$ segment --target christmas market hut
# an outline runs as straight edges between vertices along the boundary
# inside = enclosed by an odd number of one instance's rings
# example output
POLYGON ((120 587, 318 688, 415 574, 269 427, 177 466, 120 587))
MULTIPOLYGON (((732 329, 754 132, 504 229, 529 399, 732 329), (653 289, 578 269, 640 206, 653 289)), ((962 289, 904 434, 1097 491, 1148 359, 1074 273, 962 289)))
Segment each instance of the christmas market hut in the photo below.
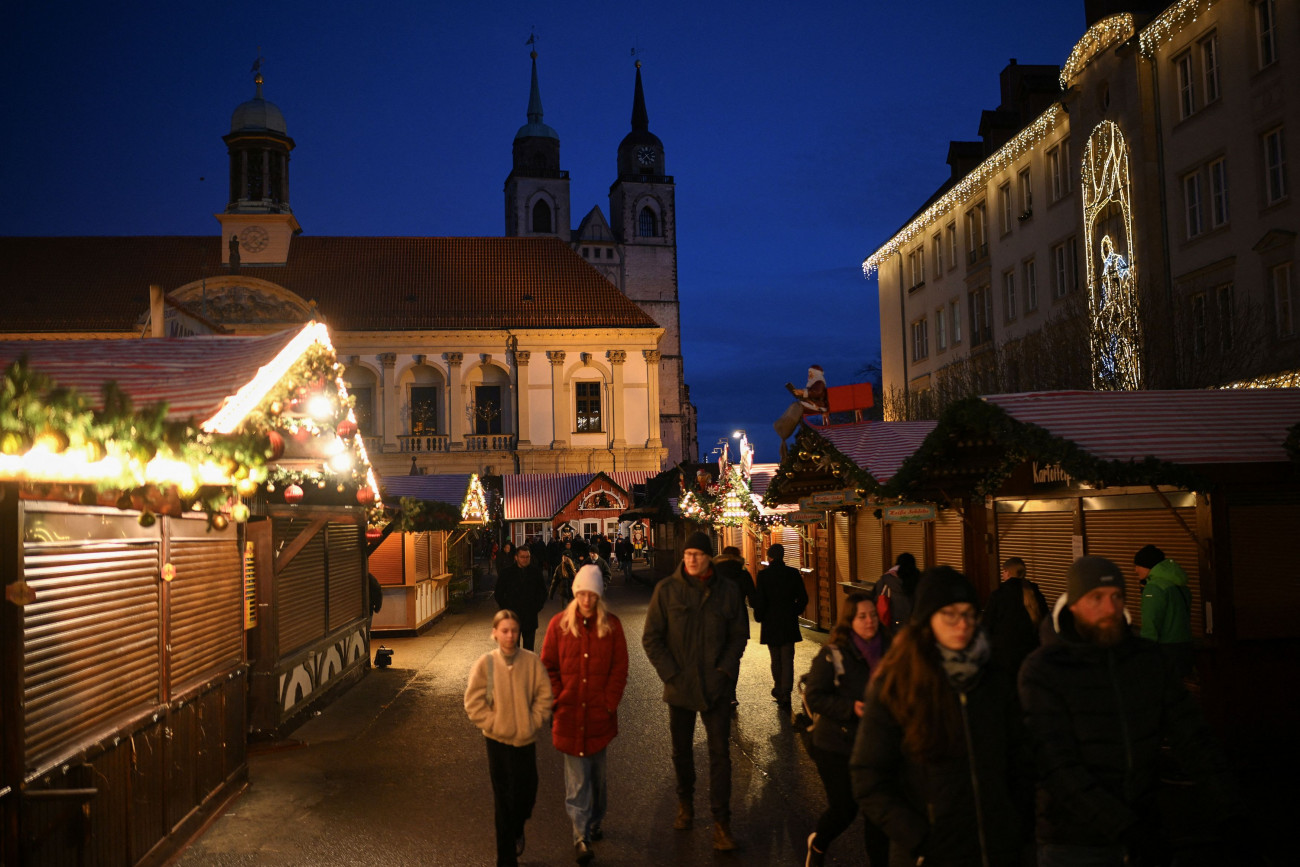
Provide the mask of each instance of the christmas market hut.
POLYGON ((631 490, 655 474, 651 470, 588 473, 523 474, 503 476, 503 517, 511 541, 518 546, 534 539, 613 537, 615 533, 632 534, 633 526, 619 517, 633 505, 631 490))
POLYGON ((313 323, 298 330, 254 337, 0 342, 0 566, 5 593, 0 613, 0 806, 4 863, 160 863, 246 782, 249 726, 278 723, 361 673, 368 656, 361 526, 373 489, 324 326, 313 323), (301 670, 310 688, 290 687, 301 670))

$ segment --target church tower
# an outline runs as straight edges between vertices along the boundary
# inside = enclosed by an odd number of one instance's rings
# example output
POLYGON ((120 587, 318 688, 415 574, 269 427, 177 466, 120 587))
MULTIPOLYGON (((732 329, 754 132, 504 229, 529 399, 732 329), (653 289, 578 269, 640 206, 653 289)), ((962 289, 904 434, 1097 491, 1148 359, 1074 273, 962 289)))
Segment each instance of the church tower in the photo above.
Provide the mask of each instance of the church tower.
POLYGON ((292 237, 301 230, 289 205, 289 158, 295 142, 288 135, 283 115, 277 106, 264 98, 260 58, 255 67, 255 97, 237 107, 232 116, 230 133, 222 138, 227 144, 230 163, 230 193, 225 212, 216 216, 222 227, 222 264, 230 264, 232 253, 238 251, 238 262, 246 264, 284 264, 292 237))
POLYGON ((662 443, 667 449, 669 463, 698 459, 694 412, 685 383, 681 347, 678 292, 674 180, 666 174, 663 142, 650 131, 642 81, 641 62, 637 61, 630 132, 623 139, 617 150, 617 179, 610 188, 611 229, 621 254, 622 276, 619 287, 666 331, 660 343, 660 403, 662 443))
POLYGON ((526 124, 519 129, 514 139, 512 169, 505 182, 506 236, 526 236, 549 235, 558 236, 567 242, 570 238, 569 173, 560 168, 560 140, 556 131, 544 123, 537 69, 537 51, 531 51, 532 73, 526 124))

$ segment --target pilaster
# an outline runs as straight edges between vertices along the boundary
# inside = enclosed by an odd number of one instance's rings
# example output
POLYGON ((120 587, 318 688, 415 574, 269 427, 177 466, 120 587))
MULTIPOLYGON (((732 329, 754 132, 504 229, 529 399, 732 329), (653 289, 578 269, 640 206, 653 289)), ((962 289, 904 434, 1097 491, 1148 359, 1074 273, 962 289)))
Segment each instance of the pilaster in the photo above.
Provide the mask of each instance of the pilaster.
POLYGON ((461 379, 461 369, 463 361, 463 352, 443 352, 442 357, 448 368, 448 396, 449 450, 465 450, 465 430, 466 420, 465 409, 467 404, 461 379))
POLYGON ((401 431, 399 414, 401 404, 399 387, 395 371, 396 353, 383 353, 378 356, 381 367, 379 386, 381 433, 385 451, 391 445, 394 451, 398 449, 397 437, 401 431))
POLYGON ((649 436, 646 444, 648 448, 662 448, 660 420, 659 385, 659 373, 661 354, 659 350, 641 350, 646 363, 647 399, 647 417, 649 436))
POLYGON ((551 377, 553 438, 551 444, 553 450, 567 447, 569 437, 568 406, 568 397, 563 382, 563 368, 567 353, 561 349, 554 351, 547 351, 546 355, 551 365, 551 377))
POLYGON ((515 381, 517 392, 517 446, 521 447, 531 445, 530 439, 529 406, 529 381, 528 368, 531 356, 531 351, 525 350, 517 350, 513 353, 515 365, 515 381))
POLYGON ((626 446, 626 439, 624 431, 624 388, 623 384, 624 370, 627 354, 625 350, 610 350, 605 353, 611 369, 610 409, 607 414, 611 421, 610 435, 612 448, 622 448, 626 446))

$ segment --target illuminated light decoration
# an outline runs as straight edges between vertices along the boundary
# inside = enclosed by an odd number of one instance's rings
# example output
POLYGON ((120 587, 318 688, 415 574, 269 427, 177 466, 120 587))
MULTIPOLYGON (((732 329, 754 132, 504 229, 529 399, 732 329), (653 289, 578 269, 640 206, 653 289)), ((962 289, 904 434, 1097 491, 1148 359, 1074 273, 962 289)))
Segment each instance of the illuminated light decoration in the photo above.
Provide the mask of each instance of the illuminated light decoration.
POLYGON ((238 523, 245 523, 249 520, 251 513, 249 507, 242 503, 236 503, 231 510, 231 518, 238 523))
POLYGON ((329 464, 330 468, 339 473, 345 473, 350 471, 354 465, 354 456, 349 452, 342 452, 329 458, 329 464))
POLYGON ((741 526, 748 522, 758 523, 762 517, 747 483, 738 466, 729 464, 724 467, 716 485, 710 482, 703 488, 696 489, 688 488, 684 477, 681 482, 682 491, 677 505, 683 515, 698 522, 719 526, 741 526))
POLYGON ((1062 89, 1066 89, 1083 68, 1096 57, 1114 45, 1121 43, 1132 37, 1135 31, 1133 16, 1129 13, 1120 13, 1102 19, 1091 26, 1075 46, 1060 73, 1060 82, 1062 89))
POLYGON ((335 406, 328 396, 321 394, 316 394, 309 399, 307 406, 307 410, 309 415, 318 420, 325 420, 331 418, 335 413, 335 406))
POLYGON ((257 374, 234 395, 228 398, 217 412, 200 426, 208 433, 232 433, 237 430, 251 411, 258 407, 294 364, 313 344, 319 344, 332 355, 334 351, 325 324, 313 321, 307 325, 268 363, 260 368, 257 374))
POLYGON ((1085 149, 1082 170, 1082 198, 1090 324, 1089 331, 1093 387, 1099 390, 1134 390, 1143 388, 1143 373, 1140 356, 1142 339, 1137 296, 1138 262, 1132 229, 1131 192, 1127 144, 1119 127, 1111 121, 1103 121, 1092 131, 1085 149))
POLYGON ((1160 46, 1190 25, 1196 23, 1201 14, 1208 11, 1214 4, 1214 0, 1181 0, 1168 8, 1145 26, 1139 36, 1141 54, 1150 59, 1160 46))
POLYGON ((1292 370, 1265 375, 1249 380, 1237 381, 1218 387, 1224 389, 1253 389, 1300 388, 1300 370, 1292 370))
POLYGON ((877 271, 882 261, 925 232, 931 223, 947 215, 959 206, 985 190, 988 180, 1009 166, 1053 132, 1065 113, 1060 103, 1055 103, 960 181, 863 262, 862 269, 865 277, 869 277, 877 271))
POLYGON ((471 474, 466 494, 461 509, 461 519, 467 523, 486 523, 488 514, 488 505, 486 491, 478 474, 471 474))

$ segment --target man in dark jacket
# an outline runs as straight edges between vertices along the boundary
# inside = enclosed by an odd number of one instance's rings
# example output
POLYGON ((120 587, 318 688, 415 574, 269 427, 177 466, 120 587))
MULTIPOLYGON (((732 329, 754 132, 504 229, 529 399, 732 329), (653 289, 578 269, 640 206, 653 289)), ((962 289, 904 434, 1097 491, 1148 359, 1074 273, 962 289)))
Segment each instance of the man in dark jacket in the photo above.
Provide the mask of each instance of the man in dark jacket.
POLYGON ((663 698, 669 707, 672 754, 679 805, 674 827, 681 830, 692 827, 695 774, 692 744, 697 713, 703 721, 707 738, 710 768, 710 801, 714 822, 713 848, 724 851, 736 848, 730 832, 731 763, 729 750, 730 700, 748 637, 748 619, 743 600, 734 584, 717 576, 711 566, 712 546, 708 536, 698 531, 686 540, 683 561, 674 573, 657 584, 650 601, 644 625, 643 648, 664 684, 663 698))
POLYGON ((509 609, 515 612, 519 619, 521 642, 526 649, 533 650, 535 635, 538 625, 538 615, 546 600, 546 587, 540 568, 533 562, 533 556, 529 546, 522 546, 516 550, 514 562, 503 570, 497 580, 494 596, 498 609, 509 609))
POLYGON ((793 686, 794 644, 802 640, 798 619, 808 604, 808 596, 799 571, 785 564, 783 544, 774 544, 767 551, 769 566, 759 571, 753 602, 754 619, 761 624, 760 643, 768 646, 774 687, 771 692, 774 699, 783 707, 790 705, 793 686))
POLYGON ((733 582, 741 592, 747 605, 752 605, 752 600, 754 589, 754 583, 745 567, 745 563, 738 548, 734 546, 728 546, 723 549, 722 554, 714 559, 712 564, 715 572, 720 576, 733 582))
POLYGON ((1037 584, 1026 579, 1026 565, 1020 557, 1010 557, 1002 565, 1001 573, 1002 583, 990 596, 980 619, 989 639, 993 659, 1014 676, 1025 658, 1039 646, 1039 625, 1048 611, 1047 603, 1037 584))
POLYGON ((1094 865, 1137 863, 1163 863, 1168 847, 1160 838, 1155 803, 1159 780, 1157 763, 1163 736, 1216 819, 1226 824, 1243 821, 1244 813, 1224 759, 1198 706, 1186 692, 1155 644, 1132 635, 1124 616, 1125 593, 1122 572, 1112 561, 1088 555, 1075 561, 1068 570, 1066 606, 1060 610, 1055 627, 1060 640, 1043 646, 1027 658, 1020 672, 1019 689, 1028 728, 1036 743, 1038 774, 1037 834, 1040 867, 1083 864, 1094 865))

